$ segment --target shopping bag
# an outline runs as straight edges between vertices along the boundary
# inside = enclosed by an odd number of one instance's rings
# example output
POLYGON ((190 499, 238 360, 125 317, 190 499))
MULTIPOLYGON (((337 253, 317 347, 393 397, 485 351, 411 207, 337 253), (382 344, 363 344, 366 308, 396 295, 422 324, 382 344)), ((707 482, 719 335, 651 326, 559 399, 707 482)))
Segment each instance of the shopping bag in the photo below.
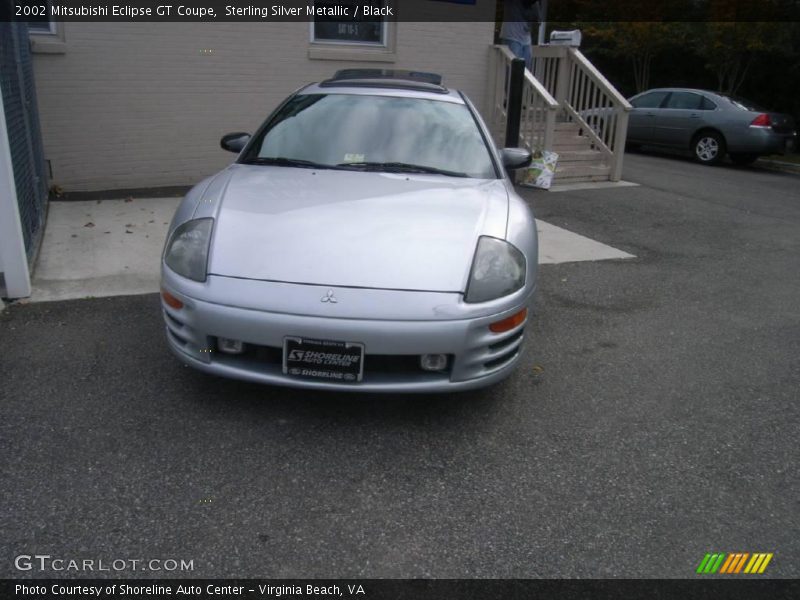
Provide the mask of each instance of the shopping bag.
POLYGON ((532 164, 523 171, 521 185, 528 187, 533 187, 543 189, 550 189, 555 174, 558 155, 556 152, 548 151, 537 151, 533 155, 532 164))

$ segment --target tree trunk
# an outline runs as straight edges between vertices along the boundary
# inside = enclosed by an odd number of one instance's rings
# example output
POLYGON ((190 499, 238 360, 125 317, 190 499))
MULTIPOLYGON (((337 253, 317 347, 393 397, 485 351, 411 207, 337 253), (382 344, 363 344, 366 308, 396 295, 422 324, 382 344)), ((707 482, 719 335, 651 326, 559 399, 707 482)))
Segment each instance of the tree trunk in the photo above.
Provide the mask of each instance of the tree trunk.
POLYGON ((646 51, 639 55, 633 55, 632 58, 635 84, 637 93, 643 92, 648 89, 650 76, 650 68, 653 57, 653 53, 646 51))

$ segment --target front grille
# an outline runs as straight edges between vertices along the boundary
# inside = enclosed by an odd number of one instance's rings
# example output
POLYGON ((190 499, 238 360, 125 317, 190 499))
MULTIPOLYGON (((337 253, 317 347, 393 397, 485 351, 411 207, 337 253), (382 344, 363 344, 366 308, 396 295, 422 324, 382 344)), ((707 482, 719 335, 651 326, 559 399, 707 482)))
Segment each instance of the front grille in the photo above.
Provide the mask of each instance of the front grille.
MULTIPOLYGON (((428 373, 420 367, 420 355, 375 355, 365 354, 364 361, 364 371, 367 373, 403 374, 404 373, 413 374, 428 373)), ((452 356, 448 356, 448 365, 445 370, 434 372, 440 375, 449 373, 453 362, 452 356)))
MULTIPOLYGON (((453 363, 453 357, 448 355, 448 366, 444 371, 432 372, 424 371, 420 366, 420 355, 380 355, 366 353, 364 357, 364 379, 368 378, 370 374, 379 375, 407 375, 421 376, 429 375, 437 377, 449 374, 453 363)), ((283 348, 279 347, 255 345, 246 343, 242 354, 237 355, 225 354, 216 350, 216 339, 214 339, 215 345, 215 360, 225 357, 223 361, 227 363, 240 359, 244 362, 266 365, 282 368, 283 360, 283 348)))
POLYGON ((269 346, 261 346, 250 344, 245 344, 243 353, 238 356, 255 360, 262 363, 271 364, 282 366, 282 348, 278 348, 269 346))

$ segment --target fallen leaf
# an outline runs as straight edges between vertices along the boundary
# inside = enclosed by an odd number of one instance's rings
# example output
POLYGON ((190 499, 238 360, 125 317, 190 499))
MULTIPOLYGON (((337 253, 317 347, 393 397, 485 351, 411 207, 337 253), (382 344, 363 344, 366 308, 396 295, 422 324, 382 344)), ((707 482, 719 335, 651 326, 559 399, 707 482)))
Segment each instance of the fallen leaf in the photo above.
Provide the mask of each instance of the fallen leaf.
POLYGON ((77 234, 72 234, 71 236, 72 238, 76 238, 78 237, 77 234))
POLYGON ((85 224, 84 227, 88 228, 92 228, 96 226, 95 225, 93 222, 89 222, 85 224))
POLYGON ((125 227, 127 228, 131 228, 135 226, 132 224, 126 224, 125 227))
POLYGON ((128 197, 126 198, 125 198, 124 202, 128 203, 133 201, 133 199, 132 197, 128 197))
POLYGON ((125 233, 128 234, 132 234, 133 232, 129 230, 126 230, 125 233))

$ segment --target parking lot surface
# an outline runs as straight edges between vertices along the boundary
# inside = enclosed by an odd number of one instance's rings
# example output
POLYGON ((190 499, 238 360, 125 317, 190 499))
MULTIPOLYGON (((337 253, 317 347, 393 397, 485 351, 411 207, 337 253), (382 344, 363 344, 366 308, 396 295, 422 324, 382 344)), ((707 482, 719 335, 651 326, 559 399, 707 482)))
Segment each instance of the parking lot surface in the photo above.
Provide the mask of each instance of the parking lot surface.
MULTIPOLYGON (((542 265, 538 303, 519 371, 508 381, 483 391, 443 396, 356 396, 287 390, 212 378, 186 368, 167 353, 156 294, 12 306, 0 315, 0 474, 2 482, 0 575, 5 577, 77 575, 16 571, 12 560, 19 554, 48 554, 65 559, 192 559, 194 570, 170 575, 202 577, 691 577, 706 552, 773 552, 766 577, 800 577, 800 492, 798 443, 800 372, 800 199, 797 176, 758 170, 704 167, 680 158, 633 153, 626 157, 625 178, 640 187, 558 193, 523 191, 543 220, 635 255, 636 259, 542 265)), ((120 572, 116 576, 165 575, 153 572, 120 572)))

